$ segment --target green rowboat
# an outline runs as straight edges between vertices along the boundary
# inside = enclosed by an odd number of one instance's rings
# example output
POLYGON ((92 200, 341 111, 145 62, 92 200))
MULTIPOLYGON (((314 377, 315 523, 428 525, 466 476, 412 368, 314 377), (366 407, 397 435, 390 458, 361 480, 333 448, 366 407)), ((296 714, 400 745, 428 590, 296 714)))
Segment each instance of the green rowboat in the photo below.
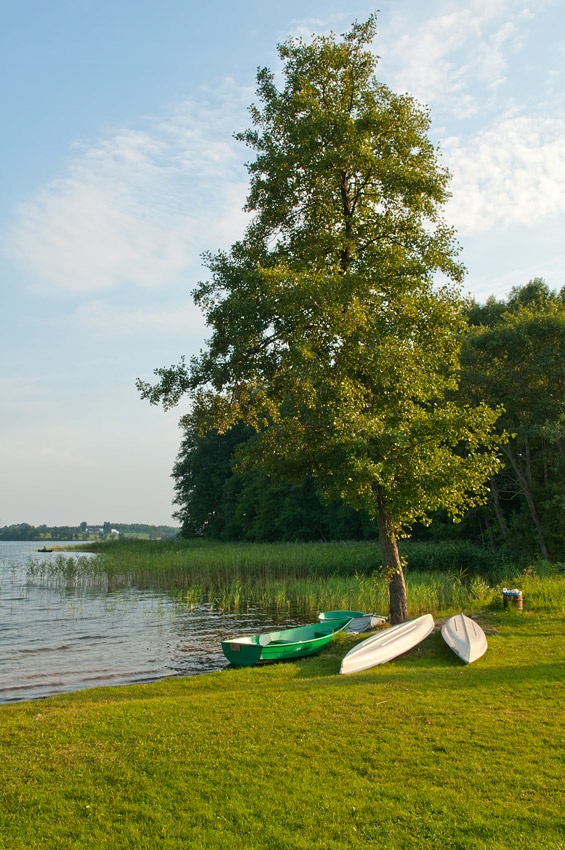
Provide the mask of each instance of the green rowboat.
POLYGON ((318 617, 320 622, 326 622, 347 617, 351 618, 344 630, 349 633, 360 633, 369 631, 376 628, 386 620, 386 616, 347 610, 335 610, 320 613, 318 617))
POLYGON ((335 610, 333 611, 328 611, 320 613, 318 616, 319 621, 323 622, 336 619, 343 619, 347 617, 352 619, 365 616, 363 612, 348 610, 335 610))
POLYGON ((258 663, 290 660, 315 654, 331 641, 332 637, 349 623, 351 618, 347 617, 279 631, 227 640, 222 642, 222 649, 225 656, 233 666, 251 666, 258 663))

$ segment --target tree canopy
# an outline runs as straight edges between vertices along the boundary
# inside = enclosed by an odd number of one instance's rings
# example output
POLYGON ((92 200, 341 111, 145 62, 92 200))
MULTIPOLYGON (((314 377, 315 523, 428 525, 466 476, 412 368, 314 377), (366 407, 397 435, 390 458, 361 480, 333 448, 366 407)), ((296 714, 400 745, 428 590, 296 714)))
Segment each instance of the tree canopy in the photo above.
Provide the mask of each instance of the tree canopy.
POLYGON ((416 520, 427 521, 431 511, 444 506, 454 518, 486 495, 486 482, 498 468, 492 429, 499 413, 483 405, 460 405, 455 399, 459 376, 459 356, 466 325, 459 285, 464 274, 454 233, 441 218, 450 179, 427 135, 430 125, 429 112, 408 95, 398 95, 374 78, 377 58, 369 47, 376 33, 375 16, 342 35, 316 36, 309 42, 293 38, 278 47, 283 64, 283 87, 278 90, 273 72, 263 68, 257 73, 259 104, 251 107, 252 127, 237 136, 257 154, 248 167, 251 179, 246 209, 254 215, 244 237, 229 250, 205 257, 212 278, 198 287, 194 295, 212 331, 207 349, 189 363, 156 370, 157 384, 138 383, 143 397, 169 408, 188 392, 194 404, 188 421, 201 432, 225 431, 239 421, 253 428, 257 435, 239 461, 280 479, 299 480, 309 472, 325 499, 339 499, 377 519, 384 566, 388 570, 391 622, 406 619, 406 592, 397 541, 416 520))

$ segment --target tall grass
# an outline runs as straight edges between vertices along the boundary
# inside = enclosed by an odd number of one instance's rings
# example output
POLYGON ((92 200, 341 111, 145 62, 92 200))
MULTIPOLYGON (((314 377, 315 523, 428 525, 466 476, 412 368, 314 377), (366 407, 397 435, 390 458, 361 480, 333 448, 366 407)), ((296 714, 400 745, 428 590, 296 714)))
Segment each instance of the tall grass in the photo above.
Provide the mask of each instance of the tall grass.
MULTIPOLYGON (((228 543, 197 540, 193 541, 127 541, 89 544, 89 551, 101 553, 106 560, 105 569, 117 582, 133 575, 137 583, 154 585, 163 579, 168 586, 172 580, 181 585, 188 575, 191 580, 200 574, 205 580, 214 579, 217 584, 235 580, 244 575, 247 579, 256 578, 259 582, 271 579, 294 577, 322 578, 331 575, 371 574, 380 566, 382 558, 379 546, 372 542, 292 543, 228 543)), ((463 573, 470 575, 483 575, 492 580, 497 578, 504 566, 498 553, 466 542, 418 543, 403 540, 400 546, 401 554, 407 559, 411 572, 463 573)))
MULTIPOLYGON (((126 541, 92 546, 95 558, 78 555, 56 558, 37 567, 44 578, 78 588, 103 588, 109 591, 123 587, 154 588, 170 593, 189 608, 204 602, 219 611, 245 611, 253 608, 286 610, 312 615, 320 611, 341 608, 386 613, 388 609, 388 589, 380 571, 380 551, 375 544, 362 542, 332 543, 229 544, 205 541, 126 541)), ((403 551, 409 559, 406 577, 410 617, 423 613, 496 607, 502 604, 502 586, 521 584, 527 604, 535 604, 544 610, 558 613, 565 577, 562 566, 529 568, 524 575, 510 565, 502 565, 491 552, 491 572, 473 567, 472 553, 479 548, 449 544, 405 544, 403 551)))
POLYGON ((525 570, 518 578, 519 586, 523 593, 525 608, 534 610, 539 613, 565 615, 565 564, 550 565, 546 563, 540 563, 525 570))
POLYGON ((109 577, 104 567, 103 561, 98 558, 87 555, 68 556, 57 555, 51 559, 37 561, 30 557, 27 568, 27 582, 44 584, 50 586, 62 587, 68 590, 108 590, 109 577))

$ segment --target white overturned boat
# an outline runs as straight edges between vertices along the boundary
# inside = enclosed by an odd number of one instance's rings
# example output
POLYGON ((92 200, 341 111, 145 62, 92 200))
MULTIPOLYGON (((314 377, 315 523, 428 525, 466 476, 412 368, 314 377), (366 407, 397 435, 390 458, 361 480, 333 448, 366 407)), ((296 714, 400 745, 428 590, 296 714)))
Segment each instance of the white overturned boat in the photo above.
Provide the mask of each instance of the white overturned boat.
POLYGON ((340 673, 349 674, 362 671, 387 662, 408 651, 425 639, 434 630, 434 619, 429 613, 414 620, 403 623, 382 631, 360 643, 347 653, 342 662, 340 673))
POLYGON ((466 663, 471 663, 485 654, 488 646, 485 634, 480 626, 473 620, 463 614, 459 614, 448 619, 441 629, 441 633, 444 640, 457 656, 466 663))

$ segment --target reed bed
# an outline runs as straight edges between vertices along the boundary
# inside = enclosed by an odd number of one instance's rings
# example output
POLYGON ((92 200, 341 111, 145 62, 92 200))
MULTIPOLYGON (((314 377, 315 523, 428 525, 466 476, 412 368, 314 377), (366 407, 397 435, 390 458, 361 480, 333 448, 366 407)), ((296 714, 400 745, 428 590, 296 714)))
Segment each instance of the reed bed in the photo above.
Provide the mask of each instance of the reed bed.
POLYGON ((27 581, 31 584, 41 584, 46 586, 81 591, 108 590, 109 578, 102 561, 97 557, 90 555, 67 556, 59 554, 49 561, 29 559, 27 567, 27 581))
MULTIPOLYGON (((362 542, 328 543, 230 544, 205 541, 126 541, 92 546, 95 555, 76 554, 58 557, 30 568, 30 580, 42 580, 81 590, 112 590, 130 587, 157 589, 171 594, 179 603, 191 608, 205 603, 215 610, 226 612, 256 609, 299 612, 310 616, 320 611, 343 608, 385 614, 388 610, 388 588, 380 570, 380 550, 375 544, 362 542)), ((470 569, 470 546, 416 544, 403 547, 409 556, 406 577, 410 617, 427 612, 443 612, 501 606, 503 585, 522 587, 526 603, 548 612, 559 613, 564 595, 565 569, 563 565, 540 565, 521 571, 510 565, 503 566, 490 552, 491 572, 470 569)))

